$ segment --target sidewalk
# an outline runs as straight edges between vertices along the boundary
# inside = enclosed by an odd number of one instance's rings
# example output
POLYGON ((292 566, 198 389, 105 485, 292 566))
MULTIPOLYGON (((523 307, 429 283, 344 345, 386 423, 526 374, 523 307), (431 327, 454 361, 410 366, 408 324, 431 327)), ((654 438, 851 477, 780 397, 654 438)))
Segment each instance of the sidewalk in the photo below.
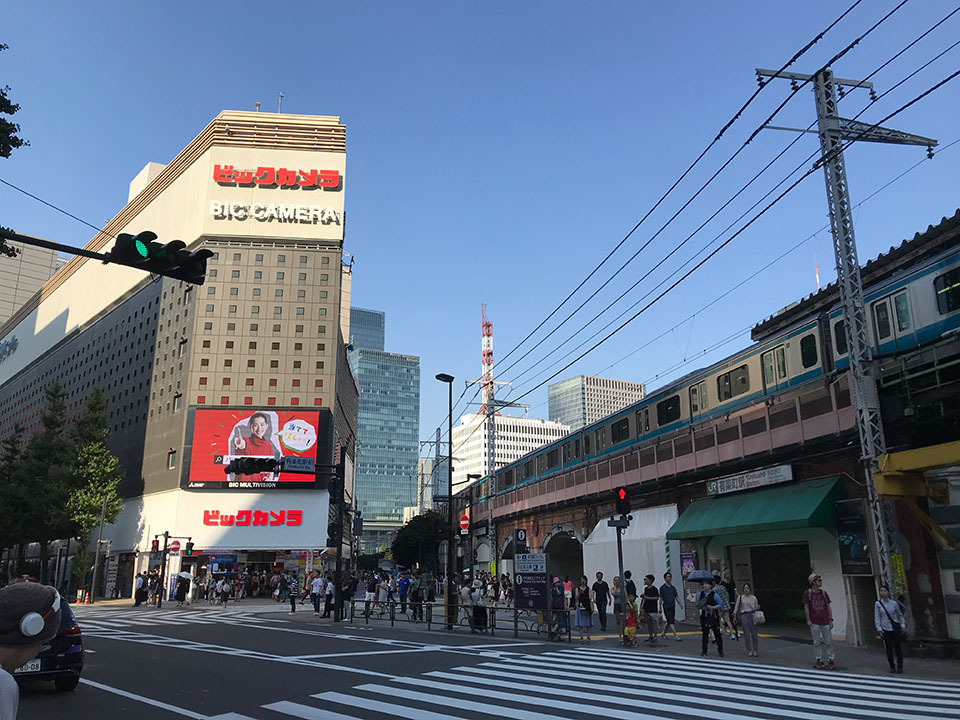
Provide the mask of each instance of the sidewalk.
MULTIPOLYGON (((289 602, 281 603, 268 598, 249 598, 238 602, 230 602, 228 608, 262 616, 282 615, 291 621, 330 628, 364 626, 383 633, 414 635, 434 643, 438 637, 470 635, 467 626, 458 626, 452 631, 445 630, 441 613, 428 631, 425 623, 413 623, 397 613, 393 628, 389 619, 373 616, 367 621, 359 612, 363 603, 359 603, 353 623, 348 619, 340 623, 314 617, 311 604, 297 605, 296 614, 289 615, 289 602)), ((724 658, 742 663, 761 663, 792 667, 812 668, 815 657, 811 642, 806 639, 760 633, 758 658, 747 657, 743 639, 736 641, 724 637, 724 658)), ((859 647, 843 643, 834 643, 837 671, 873 675, 889 675, 883 647, 859 647)), ((644 642, 645 634, 638 634, 638 647, 631 652, 658 653, 699 657, 701 649, 701 636, 699 626, 677 623, 681 641, 659 639, 654 646, 644 642)), ((960 660, 908 656, 904 659, 904 676, 957 681, 960 676, 960 660)), ((608 632, 594 634, 589 647, 608 649, 624 649, 614 625, 612 615, 608 615, 608 632)), ((222 606, 208 605, 203 601, 178 609, 175 602, 165 602, 161 610, 151 606, 141 606, 142 612, 179 613, 187 611, 217 612, 223 610, 222 606)), ((503 622, 499 620, 493 634, 494 639, 514 640, 512 621, 503 622)), ((93 607, 118 609, 134 607, 130 599, 98 601, 93 607)), ((518 639, 548 641, 545 635, 521 629, 518 639)), ((565 641, 548 643, 561 648, 580 647, 576 630, 573 631, 570 644, 565 641)), ((710 643, 708 650, 709 657, 717 657, 716 647, 710 643)))

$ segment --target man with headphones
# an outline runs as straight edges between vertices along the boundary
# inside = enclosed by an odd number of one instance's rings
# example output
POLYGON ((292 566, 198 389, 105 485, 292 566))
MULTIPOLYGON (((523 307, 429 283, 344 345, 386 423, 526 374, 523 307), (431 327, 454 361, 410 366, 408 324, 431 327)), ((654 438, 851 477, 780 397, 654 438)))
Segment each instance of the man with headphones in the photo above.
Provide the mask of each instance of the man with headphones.
POLYGON ((0 720, 16 720, 19 700, 19 691, 16 681, 10 673, 38 655, 49 641, 56 636, 61 619, 60 596, 55 588, 32 582, 20 582, 0 589, 0 720))

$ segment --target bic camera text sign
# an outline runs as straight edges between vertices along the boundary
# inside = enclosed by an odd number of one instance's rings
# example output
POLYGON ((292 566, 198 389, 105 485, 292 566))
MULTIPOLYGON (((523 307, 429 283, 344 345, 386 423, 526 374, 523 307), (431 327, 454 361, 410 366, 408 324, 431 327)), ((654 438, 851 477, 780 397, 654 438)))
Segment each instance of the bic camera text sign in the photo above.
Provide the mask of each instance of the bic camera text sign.
MULTIPOLYGON (((283 167, 263 166, 247 169, 237 169, 231 164, 214 164, 213 179, 221 188, 254 188, 284 191, 302 191, 321 190, 327 192, 342 192, 342 174, 336 169, 313 169, 307 170, 283 167)), ((260 222, 295 223, 302 224, 341 225, 340 212, 331 205, 272 203, 249 203, 219 199, 211 201, 210 213, 214 220, 244 221, 251 219, 260 222)))
POLYGON ((792 481, 792 465, 782 465, 747 473, 708 481, 706 485, 707 495, 712 496, 724 494, 792 481))

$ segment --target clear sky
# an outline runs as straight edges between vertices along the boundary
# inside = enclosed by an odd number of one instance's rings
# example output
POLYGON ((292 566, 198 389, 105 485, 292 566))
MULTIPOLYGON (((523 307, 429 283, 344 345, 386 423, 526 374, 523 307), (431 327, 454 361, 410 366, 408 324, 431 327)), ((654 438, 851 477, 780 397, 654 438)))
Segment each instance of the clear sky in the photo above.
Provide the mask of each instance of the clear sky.
MULTIPOLYGON (((439 371, 456 376, 454 399, 480 372, 480 304, 494 323, 497 380, 516 381, 510 396, 532 404, 531 416, 546 417, 546 386, 524 394, 582 352, 571 349, 653 288, 729 225, 819 147, 816 135, 804 135, 766 174, 588 330, 525 375, 524 371, 590 320, 700 225, 797 135, 771 129, 761 133, 710 187, 604 289, 600 284, 659 229, 791 91, 784 79, 768 86, 690 175, 545 330, 550 330, 583 300, 587 305, 535 352, 507 355, 635 225, 757 87, 754 68, 778 68, 854 2, 766 2, 469 2, 257 3, 5 2, 0 33, 0 82, 23 107, 15 118, 31 145, 0 161, 0 176, 97 225, 112 217, 126 202, 128 183, 147 161, 169 162, 221 109, 276 110, 279 91, 285 113, 340 115, 348 129, 345 251, 355 256, 353 304, 387 311, 387 350, 422 356, 422 437, 446 421, 446 388, 433 379, 439 371)), ((815 289, 815 256, 822 284, 835 277, 822 174, 818 172, 626 329, 555 379, 584 372, 646 382, 650 388, 749 344, 746 331, 719 348, 717 344, 815 289), (706 304, 798 243, 800 247, 712 307, 706 304)), ((959 144, 923 164, 858 208, 854 219, 862 262, 957 210, 959 144)), ((838 77, 862 79, 955 8, 954 1, 912 0, 833 66, 838 77)), ((859 143, 846 152, 852 200, 858 202, 924 158, 924 148, 859 143)), ((90 229, 0 184, 0 224, 79 246, 91 239, 90 229)), ((949 144, 959 139, 960 77, 886 124, 949 144)), ((811 73, 895 6, 895 0, 866 0, 790 69, 811 73)), ((882 93, 955 42, 960 35, 960 12, 871 78, 882 93)), ((960 48, 955 48, 868 109, 860 119, 874 123, 959 68, 960 48)), ((813 93, 805 87, 788 104, 773 124, 806 128, 814 119, 813 93)), ((841 113, 852 118, 869 102, 862 89, 841 102, 841 113)))

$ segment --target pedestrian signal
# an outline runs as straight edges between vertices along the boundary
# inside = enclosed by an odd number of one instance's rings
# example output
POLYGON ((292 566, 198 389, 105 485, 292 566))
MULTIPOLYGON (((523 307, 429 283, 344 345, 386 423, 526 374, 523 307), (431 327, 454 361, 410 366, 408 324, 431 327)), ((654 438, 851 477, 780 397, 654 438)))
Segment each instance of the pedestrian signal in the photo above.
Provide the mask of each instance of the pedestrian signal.
POLYGON ((160 551, 159 550, 159 540, 155 538, 152 542, 151 547, 151 552, 155 553, 160 551))
POLYGON ((626 487, 619 487, 616 491, 615 506, 616 512, 621 515, 625 515, 629 513, 631 508, 628 493, 626 487))

